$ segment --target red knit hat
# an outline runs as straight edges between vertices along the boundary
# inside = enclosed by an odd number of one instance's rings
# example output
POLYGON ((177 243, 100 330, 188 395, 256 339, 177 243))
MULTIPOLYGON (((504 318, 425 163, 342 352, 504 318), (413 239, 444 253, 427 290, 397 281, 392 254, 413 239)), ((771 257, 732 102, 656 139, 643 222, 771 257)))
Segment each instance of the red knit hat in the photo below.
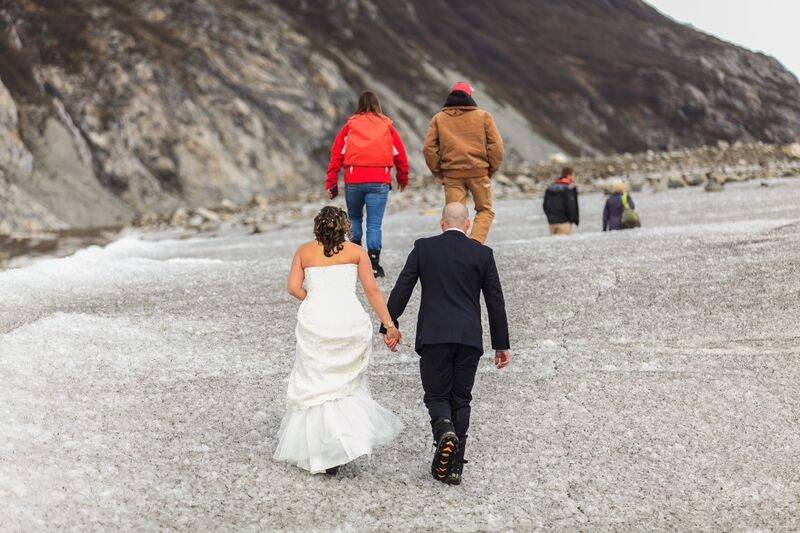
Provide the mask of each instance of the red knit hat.
POLYGON ((468 96, 472 96, 474 91, 473 87, 465 82, 456 82, 451 89, 451 93, 458 91, 466 93, 468 96))

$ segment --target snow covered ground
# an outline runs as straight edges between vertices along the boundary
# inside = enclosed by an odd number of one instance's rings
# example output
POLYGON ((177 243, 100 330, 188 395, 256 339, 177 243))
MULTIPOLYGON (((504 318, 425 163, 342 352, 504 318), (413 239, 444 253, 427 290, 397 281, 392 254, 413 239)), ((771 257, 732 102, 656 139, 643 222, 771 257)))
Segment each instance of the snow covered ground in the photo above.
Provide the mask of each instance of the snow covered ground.
MULTIPOLYGON (((283 290, 292 250, 310 234, 310 221, 264 235, 156 242, 132 238, 0 275, 0 530, 33 530, 45 528, 122 529, 462 530, 547 529, 798 529, 800 523, 800 180, 775 180, 769 189, 749 182, 712 195, 697 189, 635 195, 645 229, 609 234, 598 232, 602 197, 590 194, 582 198, 584 224, 574 238, 549 239, 537 200, 500 203, 490 242, 498 258, 511 320, 514 357, 510 368, 498 373, 485 357, 474 390, 473 424, 464 485, 450 488, 428 478, 430 441, 415 356, 407 346, 399 356, 378 345, 371 369, 373 395, 403 419, 407 428, 396 443, 349 467, 336 479, 314 476, 271 460, 283 404, 285 380, 292 364, 295 303, 283 290)), ((436 217, 408 211, 387 218, 384 257, 389 277, 382 285, 388 290, 415 238, 435 232, 436 217)))

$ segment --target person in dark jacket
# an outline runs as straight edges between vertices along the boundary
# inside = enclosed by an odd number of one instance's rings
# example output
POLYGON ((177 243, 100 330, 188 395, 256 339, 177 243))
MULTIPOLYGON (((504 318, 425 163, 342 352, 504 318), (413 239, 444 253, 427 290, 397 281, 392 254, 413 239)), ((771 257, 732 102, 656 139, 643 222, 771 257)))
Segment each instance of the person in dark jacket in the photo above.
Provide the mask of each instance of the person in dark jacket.
POLYGON ((550 228, 550 235, 570 235, 573 229, 572 225, 579 225, 579 215, 578 192, 574 184, 574 170, 566 166, 562 171, 561 176, 552 184, 547 189, 544 196, 543 206, 550 228))
MULTIPOLYGON (((435 479, 448 484, 460 484, 471 409, 472 390, 483 348, 483 328, 481 322, 481 292, 486 303, 492 347, 495 351, 495 367, 503 369, 510 361, 508 324, 503 293, 492 249, 466 236, 471 225, 467 208, 461 202, 451 202, 444 207, 441 222, 442 235, 417 240, 391 293, 387 306, 395 324, 404 311, 419 280, 422 290, 416 332, 415 351, 420 355, 420 371, 424 394, 424 401, 429 413, 436 448, 431 472, 435 479)), ((395 349, 397 343, 384 339, 389 349, 395 349)))
POLYGON ((622 229, 621 224, 622 214, 625 208, 625 201, 630 209, 635 209, 635 205, 633 200, 630 195, 626 193, 626 187, 624 182, 620 180, 614 180, 611 185, 611 194, 607 200, 605 206, 603 213, 603 231, 616 230, 622 229))

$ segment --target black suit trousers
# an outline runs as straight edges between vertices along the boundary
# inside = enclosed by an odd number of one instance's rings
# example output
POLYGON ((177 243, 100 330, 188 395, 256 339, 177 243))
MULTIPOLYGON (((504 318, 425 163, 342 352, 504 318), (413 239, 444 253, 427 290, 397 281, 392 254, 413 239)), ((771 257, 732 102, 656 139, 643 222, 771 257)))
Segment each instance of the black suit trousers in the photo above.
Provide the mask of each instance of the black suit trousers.
POLYGON ((420 351, 420 370, 424 393, 424 400, 432 422, 439 418, 447 418, 453 422, 457 435, 461 438, 467 435, 471 410, 472 390, 482 350, 474 347, 455 343, 424 345, 420 351))

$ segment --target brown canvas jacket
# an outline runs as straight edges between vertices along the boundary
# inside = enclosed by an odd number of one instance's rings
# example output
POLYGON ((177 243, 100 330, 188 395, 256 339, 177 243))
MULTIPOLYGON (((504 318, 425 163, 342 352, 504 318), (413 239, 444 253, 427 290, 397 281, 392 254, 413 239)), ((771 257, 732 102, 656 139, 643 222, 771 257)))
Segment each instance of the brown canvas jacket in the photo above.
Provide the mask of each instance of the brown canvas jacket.
POLYGON ((503 142, 490 113, 474 106, 446 107, 432 118, 423 148, 424 155, 427 165, 436 177, 469 178, 492 176, 500 168, 504 154, 503 142))

